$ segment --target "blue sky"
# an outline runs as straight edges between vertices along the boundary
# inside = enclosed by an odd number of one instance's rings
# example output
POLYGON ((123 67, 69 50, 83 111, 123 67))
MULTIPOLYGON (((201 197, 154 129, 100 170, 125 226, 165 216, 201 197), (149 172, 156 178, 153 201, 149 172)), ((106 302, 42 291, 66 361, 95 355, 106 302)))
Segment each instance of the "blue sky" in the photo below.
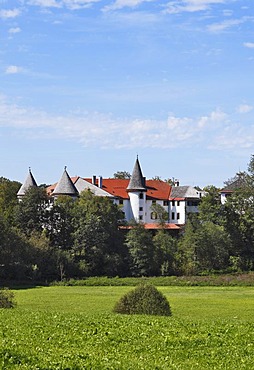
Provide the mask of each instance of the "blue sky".
POLYGON ((138 153, 143 172, 145 177, 178 178, 182 185, 198 185, 202 187, 211 184, 222 187, 224 182, 240 170, 245 170, 254 150, 254 11, 253 0, 179 0, 173 1, 151 0, 0 0, 0 176, 23 182, 30 166, 38 183, 53 183, 59 179, 65 166, 71 176, 89 177, 95 174, 111 178, 116 171, 131 171, 138 153))

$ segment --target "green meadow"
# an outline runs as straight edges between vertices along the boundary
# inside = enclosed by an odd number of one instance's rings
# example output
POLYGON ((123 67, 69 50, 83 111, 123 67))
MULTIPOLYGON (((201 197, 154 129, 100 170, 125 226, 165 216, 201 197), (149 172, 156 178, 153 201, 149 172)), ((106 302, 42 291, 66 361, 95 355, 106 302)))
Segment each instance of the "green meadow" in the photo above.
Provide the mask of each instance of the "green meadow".
POLYGON ((109 286, 53 286, 14 290, 17 303, 16 309, 0 309, 0 369, 37 369, 41 370, 72 369, 123 369, 127 370, 188 369, 253 369, 254 339, 254 287, 158 287, 169 300, 172 311, 172 317, 143 316, 139 315, 128 316, 111 313, 116 300, 133 287, 109 286))

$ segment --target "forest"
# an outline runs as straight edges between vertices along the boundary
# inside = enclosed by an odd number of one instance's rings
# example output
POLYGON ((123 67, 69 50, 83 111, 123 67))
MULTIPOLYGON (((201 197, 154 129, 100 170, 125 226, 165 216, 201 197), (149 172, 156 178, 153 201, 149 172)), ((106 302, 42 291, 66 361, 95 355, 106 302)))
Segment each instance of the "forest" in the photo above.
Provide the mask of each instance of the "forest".
POLYGON ((190 214, 186 224, 177 236, 171 235, 163 226, 163 221, 156 233, 145 229, 144 225, 132 223, 129 230, 121 226, 126 226, 121 210, 108 198, 95 196, 89 191, 84 191, 75 202, 69 197, 61 196, 52 204, 48 198, 44 186, 29 189, 19 203, 16 195, 21 185, 21 183, 0 177, 0 280, 6 280, 47 282, 72 278, 81 278, 91 276, 107 276, 111 277, 142 276, 198 275, 216 273, 248 272, 254 270, 254 155, 252 155, 246 171, 236 174, 232 179, 226 180, 225 184, 233 183, 236 179, 241 178, 241 186, 233 192, 224 205, 221 204, 219 189, 212 185, 205 187, 206 195, 200 202, 198 214, 190 214))

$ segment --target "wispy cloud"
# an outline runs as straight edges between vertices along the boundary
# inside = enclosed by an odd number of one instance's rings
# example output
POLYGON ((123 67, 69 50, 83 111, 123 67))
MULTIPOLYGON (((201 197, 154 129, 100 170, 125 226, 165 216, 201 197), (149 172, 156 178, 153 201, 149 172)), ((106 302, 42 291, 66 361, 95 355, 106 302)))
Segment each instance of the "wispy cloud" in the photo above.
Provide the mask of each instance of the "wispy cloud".
POLYGON ((253 106, 246 104, 242 104, 237 108, 237 112, 242 114, 251 112, 254 108, 253 106))
POLYGON ((155 0, 117 0, 113 2, 111 3, 113 4, 108 5, 103 8, 104 11, 115 10, 119 10, 126 7, 133 8, 134 8, 146 2, 151 2, 155 0))
MULTIPOLYGON (((72 112, 68 115, 64 115, 53 116, 48 113, 10 103, 3 97, 0 100, 0 126, 8 127, 18 134, 22 136, 22 131, 28 137, 40 140, 43 138, 62 139, 71 139, 75 142, 79 142, 86 147, 95 147, 115 149, 124 148, 173 148, 192 147, 194 144, 204 148, 231 149, 233 151, 237 142, 237 149, 253 147, 254 137, 254 125, 244 125, 242 121, 238 123, 234 122, 233 118, 218 108, 207 115, 198 117, 178 117, 174 115, 170 115, 163 120, 156 120, 137 118, 132 119, 115 117, 111 115, 94 112, 87 113, 77 112, 72 112)), ((242 110, 247 110, 247 107, 242 106, 242 110)))
POLYGON ((21 29, 18 27, 14 27, 16 28, 11 28, 7 31, 11 34, 15 34, 21 32, 21 29))
POLYGON ((91 6, 95 3, 102 1, 100 0, 30 0, 29 3, 30 5, 39 6, 45 8, 61 8, 66 7, 67 9, 74 10, 78 9, 87 8, 91 6))
POLYGON ((15 8, 16 9, 4 9, 0 10, 0 19, 16 18, 17 17, 21 14, 21 11, 19 9, 15 8))
POLYGON ((183 0, 181 1, 171 1, 167 3, 165 12, 170 14, 174 14, 184 12, 191 12, 204 11, 210 9, 212 5, 217 4, 222 4, 226 2, 225 0, 183 0))
POLYGON ((245 42, 243 45, 248 48, 254 48, 254 42, 245 42))
POLYGON ((23 68, 15 65, 11 65, 7 67, 5 71, 6 74, 15 74, 22 73, 24 71, 23 68))
POLYGON ((233 27, 242 24, 251 19, 250 17, 243 17, 239 19, 228 19, 219 23, 214 23, 207 26, 208 31, 211 32, 215 33, 224 31, 225 30, 233 27))

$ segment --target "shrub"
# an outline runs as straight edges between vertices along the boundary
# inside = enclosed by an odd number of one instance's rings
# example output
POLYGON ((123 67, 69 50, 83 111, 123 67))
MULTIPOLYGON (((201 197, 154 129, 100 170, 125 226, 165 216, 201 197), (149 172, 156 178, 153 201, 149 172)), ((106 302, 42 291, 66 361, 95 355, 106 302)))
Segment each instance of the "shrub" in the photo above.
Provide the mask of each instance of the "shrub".
POLYGON ((171 311, 169 303, 166 298, 162 293, 158 291, 156 287, 150 284, 143 284, 138 286, 133 290, 124 295, 116 304, 113 310, 114 312, 124 314, 143 314, 152 315, 169 316, 171 315, 171 311))
POLYGON ((2 288, 4 289, 0 289, 0 308, 13 308, 17 305, 16 304, 14 300, 14 293, 8 290, 8 288, 2 288))

